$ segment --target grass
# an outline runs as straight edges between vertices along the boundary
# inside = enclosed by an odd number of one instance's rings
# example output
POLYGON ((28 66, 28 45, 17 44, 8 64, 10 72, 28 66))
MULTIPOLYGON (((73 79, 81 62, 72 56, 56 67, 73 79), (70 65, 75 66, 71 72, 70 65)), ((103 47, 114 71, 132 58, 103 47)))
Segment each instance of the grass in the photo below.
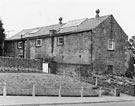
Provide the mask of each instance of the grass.
POLYGON ((97 92, 94 90, 92 90, 93 85, 87 83, 81 82, 77 80, 70 77, 66 77, 57 75, 41 73, 0 73, 0 93, 2 96, 2 90, 3 82, 6 82, 7 90, 7 95, 20 95, 18 96, 25 95, 32 95, 32 87, 34 83, 35 85, 35 91, 36 95, 41 96, 58 96, 59 94, 59 88, 61 84, 61 95, 64 96, 80 96, 81 94, 81 88, 83 85, 84 89, 84 96, 98 96, 97 92))

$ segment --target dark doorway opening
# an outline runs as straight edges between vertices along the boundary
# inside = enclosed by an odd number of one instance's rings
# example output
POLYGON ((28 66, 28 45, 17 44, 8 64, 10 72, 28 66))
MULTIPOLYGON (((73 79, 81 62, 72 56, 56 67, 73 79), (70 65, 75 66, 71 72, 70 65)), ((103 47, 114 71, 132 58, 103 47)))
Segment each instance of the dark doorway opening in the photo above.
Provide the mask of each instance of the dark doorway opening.
POLYGON ((109 74, 113 74, 113 65, 108 65, 107 73, 109 74))

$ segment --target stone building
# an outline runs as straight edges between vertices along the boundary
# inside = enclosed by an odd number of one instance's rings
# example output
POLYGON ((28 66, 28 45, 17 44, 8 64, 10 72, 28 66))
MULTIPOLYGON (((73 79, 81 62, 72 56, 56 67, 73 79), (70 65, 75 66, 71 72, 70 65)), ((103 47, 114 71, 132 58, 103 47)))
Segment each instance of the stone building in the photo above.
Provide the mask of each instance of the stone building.
POLYGON ((96 16, 93 18, 88 19, 88 18, 73 20, 66 23, 62 23, 62 18, 59 18, 59 24, 42 27, 35 28, 29 29, 25 29, 11 37, 6 40, 5 47, 5 56, 20 57, 34 59, 41 59, 45 62, 47 62, 52 59, 57 63, 57 68, 56 66, 57 72, 55 73, 66 73, 70 75, 78 75, 78 73, 82 75, 92 73, 90 72, 104 73, 123 74, 126 70, 126 52, 125 45, 128 39, 128 37, 114 18, 113 15, 100 16, 99 14, 99 10, 96 11, 96 16))

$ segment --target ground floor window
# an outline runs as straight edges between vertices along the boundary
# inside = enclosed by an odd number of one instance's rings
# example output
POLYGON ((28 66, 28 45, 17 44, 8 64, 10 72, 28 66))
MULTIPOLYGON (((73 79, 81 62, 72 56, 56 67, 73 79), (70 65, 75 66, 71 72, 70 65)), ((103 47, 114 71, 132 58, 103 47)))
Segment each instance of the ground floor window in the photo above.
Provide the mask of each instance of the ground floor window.
POLYGON ((107 72, 107 73, 111 73, 109 74, 113 73, 113 65, 108 65, 107 72))

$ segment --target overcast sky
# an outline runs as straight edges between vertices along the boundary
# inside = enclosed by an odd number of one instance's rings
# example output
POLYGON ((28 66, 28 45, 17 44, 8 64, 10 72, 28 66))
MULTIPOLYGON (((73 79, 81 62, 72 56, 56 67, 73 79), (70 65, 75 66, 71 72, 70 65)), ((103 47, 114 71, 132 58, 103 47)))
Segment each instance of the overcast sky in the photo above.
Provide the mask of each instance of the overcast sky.
POLYGON ((23 29, 38 27, 45 26, 53 24, 57 24, 58 22, 59 17, 63 17, 63 22, 66 22, 72 20, 84 18, 91 18, 95 17, 95 11, 96 9, 100 9, 100 16, 106 15, 113 14, 114 17, 126 33, 126 34, 130 36, 135 35, 135 0, 0 0, 0 16, 3 22, 5 30, 7 31, 11 31, 10 36, 17 32, 22 30, 23 29))

